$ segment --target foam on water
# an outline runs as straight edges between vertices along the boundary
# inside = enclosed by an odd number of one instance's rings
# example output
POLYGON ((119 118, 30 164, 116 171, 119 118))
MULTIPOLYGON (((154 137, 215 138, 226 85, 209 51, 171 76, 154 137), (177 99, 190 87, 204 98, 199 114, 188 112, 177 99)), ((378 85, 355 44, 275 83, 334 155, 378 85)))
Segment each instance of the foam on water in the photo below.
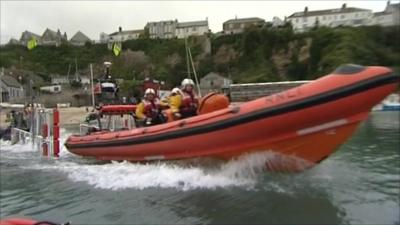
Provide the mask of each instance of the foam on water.
POLYGON ((21 144, 18 143, 14 145, 11 145, 11 141, 0 140, 0 151, 11 152, 33 152, 37 151, 32 145, 31 143, 21 144))
POLYGON ((239 186, 252 187, 256 184, 258 176, 263 169, 265 162, 259 158, 266 159, 270 153, 257 153, 244 156, 238 159, 223 163, 219 166, 211 169, 200 165, 192 166, 179 165, 174 163, 167 162, 163 162, 143 164, 126 162, 113 162, 109 164, 99 165, 84 165, 73 162, 68 162, 58 161, 53 164, 40 164, 24 167, 29 169, 52 170, 57 170, 66 174, 68 178, 75 182, 84 182, 97 188, 116 190, 129 188, 140 189, 153 187, 166 188, 177 188, 183 190, 187 190, 201 188, 211 189, 220 187, 239 186))
MULTIPOLYGON (((38 160, 33 160, 28 163, 20 166, 25 169, 50 170, 66 174, 69 179, 74 182, 84 182, 97 188, 115 190, 125 189, 129 188, 140 189, 155 187, 160 188, 175 188, 183 190, 199 189, 200 188, 213 189, 223 187, 239 187, 253 188, 256 184, 261 175, 265 173, 266 165, 277 158, 276 154, 268 151, 266 151, 243 155, 239 158, 228 161, 218 162, 208 161, 208 164, 203 161, 202 163, 174 162, 155 162, 149 163, 113 162, 106 164, 96 164, 90 163, 68 152, 62 143, 59 160, 41 160, 38 153, 38 160)), ((31 144, 19 145, 13 145, 5 144, 2 150, 17 153, 27 151, 38 151, 33 149, 31 144)), ((60 142, 64 143, 69 134, 63 130, 60 142)), ((20 154, 19 157, 36 157, 32 154, 28 155, 20 154)))

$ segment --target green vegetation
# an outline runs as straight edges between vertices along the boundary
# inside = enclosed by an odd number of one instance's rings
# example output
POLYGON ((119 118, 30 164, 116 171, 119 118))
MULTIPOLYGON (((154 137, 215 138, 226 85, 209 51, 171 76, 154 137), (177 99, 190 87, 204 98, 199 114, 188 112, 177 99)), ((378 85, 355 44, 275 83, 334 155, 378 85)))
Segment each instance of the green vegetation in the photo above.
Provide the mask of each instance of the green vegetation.
MULTIPOLYGON (((400 32, 399 27, 342 27, 336 28, 318 27, 308 32, 299 34, 294 33, 291 26, 288 24, 280 28, 265 27, 261 28, 250 28, 241 34, 224 36, 198 37, 193 37, 188 40, 196 67, 197 74, 201 77, 212 71, 218 72, 227 77, 231 77, 236 82, 260 82, 288 80, 314 79, 330 72, 342 63, 352 63, 366 65, 380 65, 400 68, 400 32), (205 52, 207 41, 211 42, 211 52, 205 52)), ((146 76, 151 76, 156 79, 164 80, 171 87, 177 85, 187 74, 185 47, 185 41, 181 39, 161 40, 149 40, 146 34, 141 39, 128 41, 122 44, 123 51, 119 57, 114 56, 105 44, 87 44, 81 47, 76 47, 65 44, 59 47, 53 47, 39 46, 29 51, 26 47, 9 45, 2 47, 0 54, 0 65, 7 68, 14 67, 32 71, 43 76, 48 81, 51 73, 66 75, 70 66, 70 75, 75 73, 75 57, 78 63, 77 68, 84 74, 89 74, 88 64, 93 63, 96 76, 100 76, 103 70, 102 61, 113 61, 112 72, 115 78, 121 78, 126 81, 122 86, 122 91, 130 89, 146 76)))

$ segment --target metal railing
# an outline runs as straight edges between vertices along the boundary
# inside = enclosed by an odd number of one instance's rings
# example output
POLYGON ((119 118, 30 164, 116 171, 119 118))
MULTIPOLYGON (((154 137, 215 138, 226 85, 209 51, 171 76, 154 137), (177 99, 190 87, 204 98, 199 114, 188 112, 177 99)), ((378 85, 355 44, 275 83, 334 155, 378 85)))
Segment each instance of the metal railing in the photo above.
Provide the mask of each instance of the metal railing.
POLYGON ((33 148, 39 151, 41 150, 43 156, 52 156, 59 157, 59 151, 60 147, 59 140, 60 133, 59 126, 59 113, 57 109, 33 108, 33 110, 29 112, 29 114, 26 119, 30 122, 30 127, 29 131, 14 127, 11 131, 11 144, 15 144, 19 143, 24 144, 31 143, 33 148))

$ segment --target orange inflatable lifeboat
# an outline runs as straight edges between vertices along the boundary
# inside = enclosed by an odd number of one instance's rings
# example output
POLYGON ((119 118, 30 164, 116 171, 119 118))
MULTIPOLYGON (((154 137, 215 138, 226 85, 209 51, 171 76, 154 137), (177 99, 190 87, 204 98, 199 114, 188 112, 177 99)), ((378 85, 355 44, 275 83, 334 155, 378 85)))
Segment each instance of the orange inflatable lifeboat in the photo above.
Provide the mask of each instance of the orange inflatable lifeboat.
POLYGON ((26 218, 9 218, 7 219, 1 219, 0 221, 0 225, 67 225, 71 224, 69 222, 61 224, 48 221, 38 221, 26 218))
POLYGON ((212 157, 228 159, 246 153, 266 150, 306 160, 315 163, 319 162, 328 156, 352 135, 359 123, 366 119, 371 108, 396 89, 400 78, 389 68, 376 66, 366 67, 355 65, 343 65, 330 74, 298 87, 276 94, 261 98, 233 107, 228 107, 189 118, 155 126, 128 130, 86 135, 82 136, 74 135, 68 138, 65 145, 69 151, 80 156, 95 157, 102 160, 125 160, 134 161, 171 160, 198 157, 212 157))

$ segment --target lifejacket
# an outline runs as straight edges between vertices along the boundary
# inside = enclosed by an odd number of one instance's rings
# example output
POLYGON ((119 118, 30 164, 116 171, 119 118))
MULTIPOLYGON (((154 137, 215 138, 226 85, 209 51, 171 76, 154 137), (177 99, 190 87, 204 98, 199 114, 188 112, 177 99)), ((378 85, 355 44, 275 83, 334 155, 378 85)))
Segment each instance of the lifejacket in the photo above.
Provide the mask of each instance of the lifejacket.
POLYGON ((192 92, 188 92, 184 90, 182 92, 183 94, 181 103, 180 108, 181 111, 190 111, 197 110, 198 106, 198 100, 193 91, 192 92))
POLYGON ((152 101, 144 100, 143 101, 144 106, 144 110, 143 114, 147 116, 145 117, 152 118, 156 118, 159 112, 160 101, 157 98, 152 101))

